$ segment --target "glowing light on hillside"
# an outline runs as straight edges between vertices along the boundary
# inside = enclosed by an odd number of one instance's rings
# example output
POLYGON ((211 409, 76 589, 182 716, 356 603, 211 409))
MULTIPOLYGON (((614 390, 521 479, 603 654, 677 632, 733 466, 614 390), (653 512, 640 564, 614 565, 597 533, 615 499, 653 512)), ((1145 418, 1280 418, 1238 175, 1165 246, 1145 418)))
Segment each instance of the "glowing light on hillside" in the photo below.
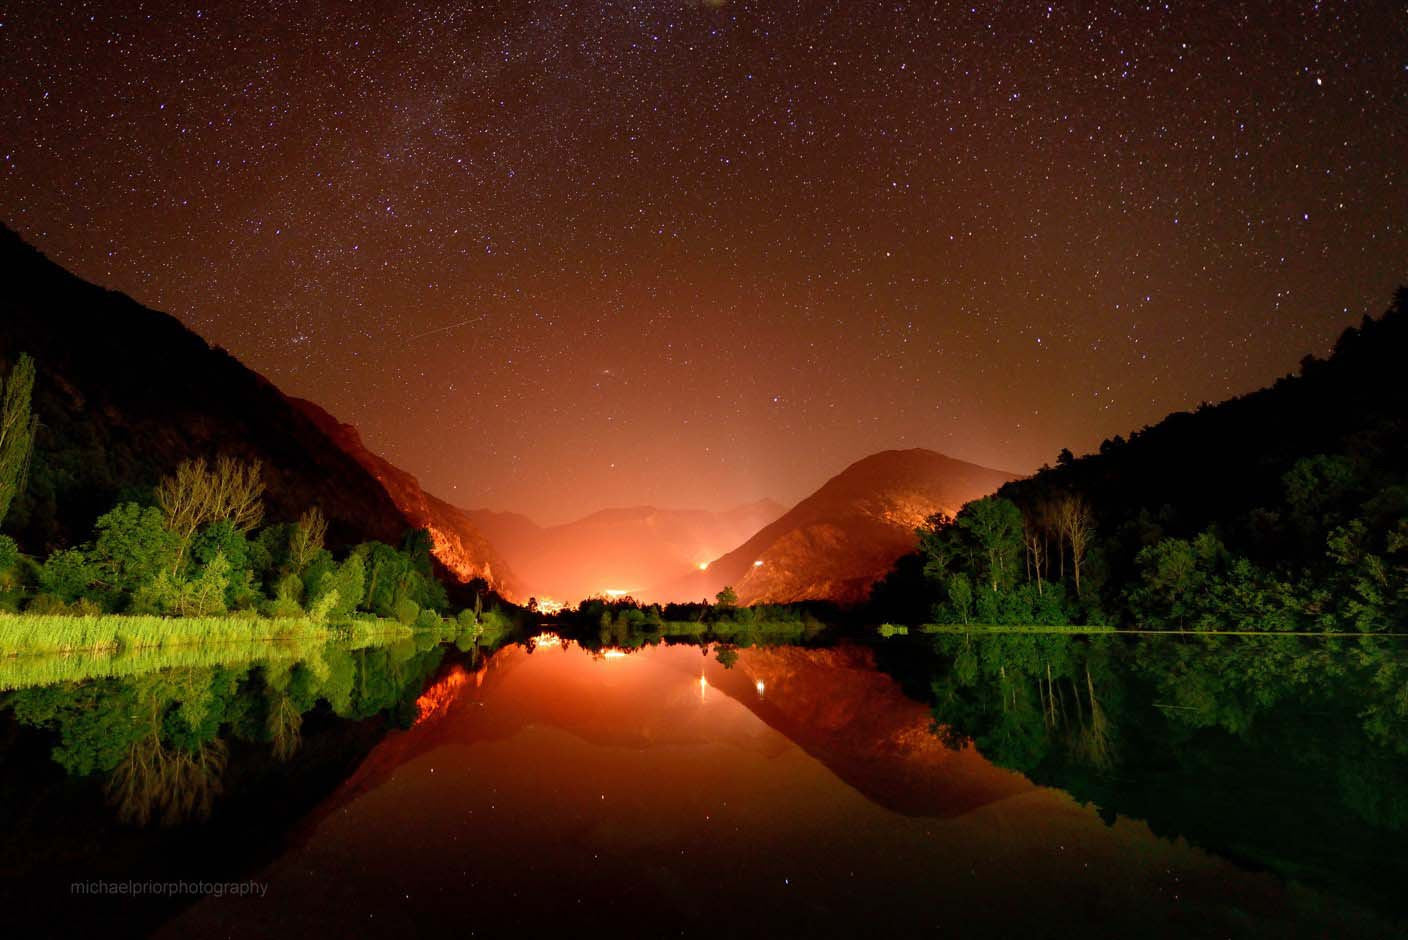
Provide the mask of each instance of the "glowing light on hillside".
POLYGON ((562 640, 557 634, 551 633, 542 633, 534 637, 532 641, 535 647, 558 647, 562 645, 562 640))
POLYGON ((424 692, 416 701, 417 717, 414 724, 420 724, 430 719, 444 714, 458 695, 468 682, 468 675, 462 667, 456 666, 451 672, 424 692))
POLYGON ((620 589, 606 589, 603 593, 607 598, 614 599, 618 599, 629 595, 629 591, 620 589))
POLYGON ((707 571, 709 567, 709 562, 703 561, 704 562, 699 562, 697 566, 699 571, 707 571))
POLYGON ((764 696, 765 686, 764 681, 760 679, 756 681, 755 685, 756 691, 759 697, 764 696))
POLYGON ((764 562, 761 560, 755 560, 753 563, 754 568, 763 566, 764 562))
POLYGON ((564 602, 559 601, 549 598, 538 598, 538 611, 541 613, 552 614, 556 614, 562 611, 565 606, 564 602))

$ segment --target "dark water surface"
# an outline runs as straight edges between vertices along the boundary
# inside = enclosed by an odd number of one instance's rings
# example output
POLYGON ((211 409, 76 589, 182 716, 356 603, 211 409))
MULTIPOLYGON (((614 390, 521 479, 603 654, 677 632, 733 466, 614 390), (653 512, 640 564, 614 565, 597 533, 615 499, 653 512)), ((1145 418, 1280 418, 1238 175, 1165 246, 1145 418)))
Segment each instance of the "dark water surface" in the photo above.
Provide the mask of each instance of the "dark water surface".
POLYGON ((0 749, 4 899, 12 924, 179 937, 501 935, 776 936, 1397 936, 1402 913, 1405 687, 1397 649, 1361 642, 915 637, 879 648, 749 648, 726 651, 663 645, 603 654, 553 640, 482 656, 448 647, 301 651, 275 661, 132 670, 133 676, 45 684, 42 676, 10 676, 0 749), (255 882, 253 895, 130 898, 91 890, 101 880, 255 882))

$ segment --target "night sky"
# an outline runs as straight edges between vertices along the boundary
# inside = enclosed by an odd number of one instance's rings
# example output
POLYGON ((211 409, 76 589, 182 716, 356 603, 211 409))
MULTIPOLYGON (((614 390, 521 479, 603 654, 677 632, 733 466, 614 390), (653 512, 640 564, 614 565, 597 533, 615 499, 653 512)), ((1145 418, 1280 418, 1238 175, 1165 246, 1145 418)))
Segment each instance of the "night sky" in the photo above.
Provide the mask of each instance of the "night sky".
POLYGON ((172 313, 292 393, 312 398, 361 429, 369 444, 457 504, 519 510, 550 523, 610 505, 724 506, 765 496, 795 501, 852 460, 884 448, 922 446, 1019 472, 1184 408, 1254 389, 1328 347, 1342 327, 1383 308, 1408 273, 1408 7, 1401 3, 952 4, 948 3, 642 2, 92 4, 19 0, 0 11, 0 216, 27 239, 74 272, 172 313))

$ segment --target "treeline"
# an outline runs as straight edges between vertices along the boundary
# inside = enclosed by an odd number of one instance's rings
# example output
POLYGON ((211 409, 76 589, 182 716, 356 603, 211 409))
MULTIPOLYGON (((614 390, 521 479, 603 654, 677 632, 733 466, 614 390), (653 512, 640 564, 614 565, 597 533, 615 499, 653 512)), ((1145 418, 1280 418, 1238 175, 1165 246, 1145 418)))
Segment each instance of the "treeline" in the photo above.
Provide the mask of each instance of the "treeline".
POLYGON ((715 602, 644 604, 632 598, 589 598, 556 614, 553 624, 558 633, 588 648, 634 649, 660 641, 716 641, 744 647, 759 643, 804 642, 818 638, 835 619, 832 605, 816 604, 740 606, 731 587, 718 592, 715 602))
POLYGON ((869 616, 877 621, 1031 625, 1104 624, 1156 630, 1343 631, 1378 632, 1403 629, 1408 620, 1408 389, 1398 372, 1408 353, 1408 290, 1400 289, 1386 314, 1345 331, 1327 360, 1305 357, 1298 373, 1252 395, 1174 415, 1129 437, 1105 441, 1098 453, 1079 458, 1064 450, 1056 464, 967 506, 955 518, 933 517, 919 532, 920 550, 902 560, 873 591, 869 616))
POLYGON ((93 615, 107 613, 205 617, 230 612, 277 617, 309 616, 323 620, 362 611, 411 624, 424 614, 437 617, 448 606, 444 589, 431 575, 427 539, 416 533, 398 548, 375 542, 361 543, 339 561, 325 547, 326 522, 315 506, 294 523, 263 524, 261 465, 222 457, 213 464, 203 460, 185 461, 157 486, 149 502, 132 500, 121 503, 97 519, 91 539, 75 547, 57 550, 42 560, 22 556, 8 537, 0 545, 6 606, 36 613, 93 615))
MULTIPOLYGON (((419 628, 441 627, 450 607, 446 590, 434 574, 429 533, 411 532, 400 547, 367 540, 336 558, 326 545, 327 521, 315 505, 294 522, 265 523, 263 498, 265 489, 261 462, 225 456, 212 463, 201 458, 183 461, 151 491, 132 494, 98 518, 88 540, 38 558, 23 554, 13 538, 0 534, 0 611, 87 616, 114 614, 207 617, 227 614, 274 618, 346 619, 362 613, 419 628)), ((5 381, 0 406, 0 523, 23 487, 30 462, 36 424, 30 405, 36 370, 30 357, 21 355, 5 381)), ((511 629, 510 617, 496 607, 486 612, 477 593, 474 608, 457 614, 459 625, 499 637, 511 629)))

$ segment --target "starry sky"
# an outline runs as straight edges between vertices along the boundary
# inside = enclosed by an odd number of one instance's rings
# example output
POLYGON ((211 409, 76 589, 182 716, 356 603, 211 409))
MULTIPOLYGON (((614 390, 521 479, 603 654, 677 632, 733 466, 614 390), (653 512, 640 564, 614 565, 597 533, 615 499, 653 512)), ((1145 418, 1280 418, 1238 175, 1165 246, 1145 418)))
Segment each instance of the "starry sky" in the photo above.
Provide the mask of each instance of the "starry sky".
POLYGON ((480 3, 94 3, 19 0, 0 10, 0 208, 5 222, 70 270, 173 314, 294 394, 309 397, 360 428, 369 444, 458 505, 519 510, 547 524, 616 504, 719 508, 766 496, 793 502, 852 461, 882 448, 921 446, 1019 473, 1183 409, 1257 388, 1329 346, 1342 327, 1383 308, 1408 273, 1408 10, 1400 2, 978 3, 521 0, 480 3))

